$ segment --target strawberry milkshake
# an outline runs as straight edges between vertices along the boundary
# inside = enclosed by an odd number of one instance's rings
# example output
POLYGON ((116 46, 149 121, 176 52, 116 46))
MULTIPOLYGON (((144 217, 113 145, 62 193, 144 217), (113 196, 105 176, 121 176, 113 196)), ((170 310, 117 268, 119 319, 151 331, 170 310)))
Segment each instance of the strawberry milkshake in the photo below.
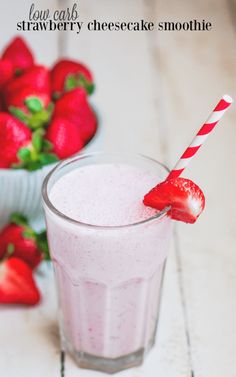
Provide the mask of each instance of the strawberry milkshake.
POLYGON ((152 346, 154 342, 159 310, 163 274, 171 232, 171 219, 166 214, 166 209, 162 212, 144 205, 142 201, 144 196, 158 181, 162 181, 168 172, 163 166, 152 160, 139 156, 107 154, 94 154, 96 155, 78 156, 61 163, 45 180, 43 193, 50 250, 54 266, 59 295, 61 332, 64 347, 69 351, 80 366, 109 372, 113 372, 142 363, 145 352, 152 346))

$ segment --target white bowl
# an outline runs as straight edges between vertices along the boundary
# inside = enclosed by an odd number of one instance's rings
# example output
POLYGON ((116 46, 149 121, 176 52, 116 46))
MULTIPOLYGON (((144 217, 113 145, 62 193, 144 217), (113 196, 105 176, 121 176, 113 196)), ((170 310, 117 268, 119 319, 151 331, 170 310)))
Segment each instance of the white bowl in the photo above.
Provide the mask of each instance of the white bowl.
MULTIPOLYGON (((0 227, 4 226, 8 221, 11 214, 15 212, 19 212, 27 216, 31 223, 35 224, 36 228, 41 228, 43 223, 43 217, 41 201, 41 186, 46 175, 57 165, 54 163, 32 172, 21 169, 17 170, 11 169, 0 169, 0 227)), ((103 138, 103 129, 101 125, 100 119, 98 119, 98 126, 97 131, 91 141, 80 151, 84 153, 97 151, 101 149, 103 138)))

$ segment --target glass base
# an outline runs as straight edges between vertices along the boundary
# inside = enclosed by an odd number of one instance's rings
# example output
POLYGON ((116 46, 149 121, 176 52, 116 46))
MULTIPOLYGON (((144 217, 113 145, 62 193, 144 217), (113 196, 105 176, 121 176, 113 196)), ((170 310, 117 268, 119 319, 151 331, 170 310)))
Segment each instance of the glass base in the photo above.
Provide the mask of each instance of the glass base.
POLYGON ((145 350, 143 348, 133 353, 123 356, 115 358, 106 358, 100 357, 82 352, 76 351, 72 346, 68 344, 64 344, 65 348, 76 363, 80 368, 90 369, 107 373, 112 374, 123 370, 129 368, 140 366, 143 362, 145 350))

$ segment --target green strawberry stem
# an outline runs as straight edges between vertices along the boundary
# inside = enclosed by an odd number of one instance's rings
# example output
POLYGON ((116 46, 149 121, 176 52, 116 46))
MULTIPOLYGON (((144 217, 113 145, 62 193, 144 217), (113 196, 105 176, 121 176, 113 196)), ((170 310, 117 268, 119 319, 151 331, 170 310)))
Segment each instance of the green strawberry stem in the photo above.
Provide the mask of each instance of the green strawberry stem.
POLYGON ((22 227, 24 231, 23 234, 25 238, 35 239, 36 234, 33 229, 29 226, 28 219, 23 215, 19 213, 13 213, 10 217, 10 221, 11 223, 22 227))
POLYGON ((25 103, 27 107, 32 114, 39 112, 43 110, 43 106, 41 101, 36 97, 27 97, 25 101, 25 103))
POLYGON ((82 73, 78 74, 72 74, 67 76, 65 83, 65 88, 64 86, 65 91, 69 91, 74 89, 78 87, 83 87, 87 92, 90 96, 94 91, 95 89, 95 85, 89 81, 87 79, 82 73))
POLYGON ((58 157, 53 153, 51 151, 53 147, 51 143, 44 139, 45 130, 41 128, 35 130, 32 134, 32 142, 26 147, 20 148, 18 152, 18 157, 20 162, 12 165, 12 168, 19 169, 25 169, 31 171, 33 171, 43 167, 44 166, 58 161, 58 157))
POLYGON ((47 109, 43 108, 42 102, 36 97, 27 97, 25 100, 25 104, 29 112, 30 113, 25 113, 22 109, 12 106, 9 107, 9 112, 21 121, 27 125, 30 129, 35 130, 41 128, 45 128, 50 122, 52 114, 54 107, 53 103, 48 104, 47 109))
POLYGON ((58 161, 58 157, 50 151, 53 149, 53 145, 51 143, 44 139, 45 129, 50 122, 52 114, 54 107, 53 102, 49 104, 45 110, 42 103, 37 97, 30 96, 25 99, 25 104, 29 113, 25 113, 22 109, 15 107, 11 106, 9 109, 10 113, 23 122, 33 131, 32 136, 32 142, 27 146, 19 149, 18 153, 18 157, 20 162, 11 166, 12 168, 17 169, 27 169, 25 170, 33 171, 43 167, 44 166, 58 161))
POLYGON ((44 260, 48 261, 51 260, 49 250, 47 238, 47 235, 46 230, 44 230, 36 235, 36 240, 38 248, 41 250, 44 256, 44 260))
POLYGON ((7 258, 11 256, 11 254, 12 256, 15 250, 15 247, 13 243, 9 243, 7 246, 7 250, 6 255, 7 258))
POLYGON ((9 259, 9 257, 13 256, 13 255, 15 251, 15 246, 14 244, 10 242, 11 243, 8 243, 6 250, 6 252, 2 258, 1 259, 1 263, 2 263, 8 259, 9 259))
POLYGON ((28 127, 32 129, 33 130, 44 127, 49 124, 51 117, 51 113, 44 109, 36 113, 32 114, 27 123, 28 127))
POLYGON ((24 226, 28 224, 27 218, 23 215, 17 212, 15 213, 13 213, 10 217, 10 222, 17 225, 21 225, 24 226))
POLYGON ((21 76, 21 75, 23 72, 23 70, 19 68, 18 68, 16 69, 15 70, 14 75, 17 77, 21 76))
POLYGON ((27 125, 28 125, 29 120, 29 116, 23 111, 19 108, 12 106, 11 105, 8 109, 10 114, 11 114, 21 121, 27 125))

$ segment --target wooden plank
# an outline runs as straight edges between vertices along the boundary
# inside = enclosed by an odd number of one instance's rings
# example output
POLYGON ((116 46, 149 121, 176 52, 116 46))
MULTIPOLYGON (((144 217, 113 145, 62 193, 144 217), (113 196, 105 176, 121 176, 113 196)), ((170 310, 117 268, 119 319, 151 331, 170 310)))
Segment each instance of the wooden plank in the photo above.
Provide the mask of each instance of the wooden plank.
MULTIPOLYGON (((105 134, 104 149, 109 150, 122 150, 137 151, 162 160, 162 145, 159 106, 159 88, 155 86, 159 79, 158 72, 152 63, 153 56, 150 50, 150 34, 141 33, 88 32, 85 27, 79 36, 72 33, 68 34, 68 46, 67 55, 85 62, 92 67, 96 78, 97 88, 94 98, 97 107, 101 112, 105 134)), ((155 375, 170 377, 186 377, 190 375, 189 357, 185 329, 185 324, 180 292, 176 258, 173 246, 167 267, 157 344, 148 357, 143 367, 125 371, 119 374, 125 377, 147 377, 155 375)), ((102 21, 119 21, 136 20, 148 16, 145 12, 142 1, 136 0, 113 2, 102 0, 97 7, 92 0, 80 3, 80 20, 86 22, 96 19, 102 21)), ((79 372, 73 361, 67 356, 65 373, 66 377, 76 376, 79 372)), ((88 377, 93 376, 95 372, 87 371, 82 371, 81 375, 88 377)))
MULTIPOLYGON (((235 230, 235 179, 233 164, 236 158, 235 143, 236 133, 234 121, 236 112, 234 105, 196 158, 192 162, 185 175, 195 180, 204 190, 207 202, 205 212, 194 226, 178 225, 179 234, 180 256, 192 355, 193 371, 195 377, 208 376, 219 377, 225 375, 232 377, 236 374, 235 358, 236 336, 235 318, 236 314, 235 294, 236 282, 235 265, 236 261, 235 246, 236 237, 235 230)), ((236 79, 234 73, 236 66, 235 35, 228 10, 226 0, 189 2, 184 0, 177 4, 174 0, 169 0, 159 3, 157 15, 158 20, 170 20, 170 12, 175 15, 171 19, 177 21, 185 19, 210 20, 213 25, 212 32, 159 32, 159 42, 156 48, 159 53, 159 68, 162 74, 163 95, 165 99, 166 117, 166 137, 169 141, 169 161, 173 164, 190 141, 192 137, 222 94, 229 92, 236 99, 236 79)))

